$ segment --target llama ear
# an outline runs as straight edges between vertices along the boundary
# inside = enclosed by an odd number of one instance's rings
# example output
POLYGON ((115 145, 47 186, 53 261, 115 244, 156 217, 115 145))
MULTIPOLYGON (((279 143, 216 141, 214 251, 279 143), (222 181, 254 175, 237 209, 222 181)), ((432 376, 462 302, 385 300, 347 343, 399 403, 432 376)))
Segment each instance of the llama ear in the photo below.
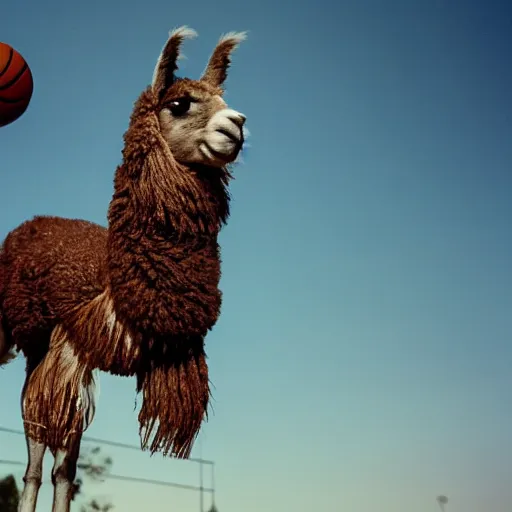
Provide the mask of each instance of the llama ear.
POLYGON ((242 41, 246 39, 246 32, 232 32, 221 37, 215 49, 201 78, 201 80, 207 82, 215 87, 220 87, 224 82, 227 76, 227 72, 231 62, 230 57, 232 52, 242 41))
POLYGON ((196 37, 197 33, 192 29, 186 26, 182 26, 170 32, 169 38, 162 50, 154 70, 152 83, 152 87, 155 94, 160 98, 162 94, 167 88, 171 86, 175 79, 174 72, 178 69, 177 62, 180 57, 180 47, 184 40, 196 37))

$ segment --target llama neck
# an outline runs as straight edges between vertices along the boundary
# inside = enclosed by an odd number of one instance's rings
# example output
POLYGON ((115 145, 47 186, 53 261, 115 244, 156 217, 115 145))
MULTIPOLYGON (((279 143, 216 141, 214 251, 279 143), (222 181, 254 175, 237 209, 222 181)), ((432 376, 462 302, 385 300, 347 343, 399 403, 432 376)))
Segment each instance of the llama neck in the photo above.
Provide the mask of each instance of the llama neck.
POLYGON ((219 227, 212 226, 205 217, 194 218, 193 212, 183 211, 181 216, 176 217, 176 212, 165 204, 156 205, 149 203, 160 212, 158 216, 142 204, 132 188, 121 185, 125 182, 121 176, 116 182, 116 188, 109 211, 108 260, 109 281, 116 314, 136 331, 156 337, 181 336, 203 336, 215 323, 220 312, 221 294, 218 288, 220 277, 220 256, 217 238, 219 227))
POLYGON ((109 281, 116 314, 129 326, 140 333, 154 337, 188 336, 204 336, 216 321, 220 310, 221 296, 218 286, 220 275, 220 256, 216 236, 229 214, 229 197, 226 186, 229 175, 226 170, 183 167, 175 161, 159 131, 157 116, 146 105, 151 99, 143 94, 136 105, 130 126, 125 136, 124 160, 116 172, 113 197, 109 210, 108 263, 109 281))

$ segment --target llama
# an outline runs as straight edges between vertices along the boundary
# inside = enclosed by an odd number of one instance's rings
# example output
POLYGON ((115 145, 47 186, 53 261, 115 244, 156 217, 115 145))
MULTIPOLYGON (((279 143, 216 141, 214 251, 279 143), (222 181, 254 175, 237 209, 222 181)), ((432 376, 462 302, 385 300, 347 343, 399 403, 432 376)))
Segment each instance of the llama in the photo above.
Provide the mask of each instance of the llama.
POLYGON ((156 65, 151 83, 136 100, 124 140, 123 158, 115 173, 113 196, 108 209, 108 228, 83 220, 39 216, 25 222, 8 234, 0 251, 0 359, 5 362, 20 350, 26 358, 26 378, 22 393, 22 412, 28 451, 28 461, 19 511, 35 512, 45 450, 49 449, 54 457, 52 472, 53 512, 68 512, 82 434, 94 419, 97 371, 123 376, 136 376, 136 392, 143 394, 139 422, 142 449, 187 459, 206 413, 210 394, 204 339, 217 321, 221 308, 220 273, 220 250, 216 237, 229 216, 229 168, 236 160, 243 145, 245 116, 227 106, 222 97, 232 52, 245 37, 245 33, 230 33, 220 38, 200 79, 179 78, 175 75, 182 41, 197 35, 192 29, 183 26, 171 32, 156 65))

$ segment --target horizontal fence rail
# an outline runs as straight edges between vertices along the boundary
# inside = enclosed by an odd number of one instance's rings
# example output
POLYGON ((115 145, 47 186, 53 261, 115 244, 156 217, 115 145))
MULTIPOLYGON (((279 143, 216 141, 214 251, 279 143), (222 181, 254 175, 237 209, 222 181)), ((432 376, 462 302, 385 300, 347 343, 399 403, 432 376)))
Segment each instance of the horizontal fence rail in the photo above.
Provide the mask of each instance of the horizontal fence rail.
MULTIPOLYGON (((108 473, 103 474, 102 478, 106 479, 158 486, 174 488, 199 492, 200 496, 200 512, 204 512, 204 504, 203 497, 204 493, 210 494, 213 504, 215 499, 215 483, 214 470, 215 466, 214 461, 201 458, 189 458, 184 460, 199 464, 199 477, 200 485, 198 486, 160 480, 108 473), (203 487, 203 465, 210 466, 211 470, 212 487, 203 487)), ((141 452, 142 450, 140 446, 87 436, 81 438, 85 442, 141 452)), ((10 434, 25 437, 25 433, 21 430, 0 426, 0 433, 10 434)), ((26 467, 27 463, 15 460, 0 459, 0 465, 26 467)))

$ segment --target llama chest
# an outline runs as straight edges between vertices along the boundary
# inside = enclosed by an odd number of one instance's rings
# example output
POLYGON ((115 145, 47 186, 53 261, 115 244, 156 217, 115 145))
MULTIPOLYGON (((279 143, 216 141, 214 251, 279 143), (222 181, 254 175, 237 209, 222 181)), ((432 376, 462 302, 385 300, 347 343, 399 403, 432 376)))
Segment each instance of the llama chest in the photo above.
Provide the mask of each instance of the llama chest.
POLYGON ((218 287, 220 276, 220 258, 217 243, 175 245, 165 244, 149 247, 142 253, 125 252, 116 259, 111 258, 109 262, 110 285, 118 316, 128 321, 137 332, 146 333, 150 336, 181 336, 204 335, 216 322, 220 312, 221 300, 221 293, 218 287))
POLYGON ((66 322, 66 326, 70 332, 75 346, 75 350, 80 353, 81 359, 86 361, 90 367, 121 375, 133 375, 140 353, 140 347, 136 342, 133 332, 124 321, 117 316, 111 294, 111 290, 107 288, 92 301, 78 309, 66 322))

